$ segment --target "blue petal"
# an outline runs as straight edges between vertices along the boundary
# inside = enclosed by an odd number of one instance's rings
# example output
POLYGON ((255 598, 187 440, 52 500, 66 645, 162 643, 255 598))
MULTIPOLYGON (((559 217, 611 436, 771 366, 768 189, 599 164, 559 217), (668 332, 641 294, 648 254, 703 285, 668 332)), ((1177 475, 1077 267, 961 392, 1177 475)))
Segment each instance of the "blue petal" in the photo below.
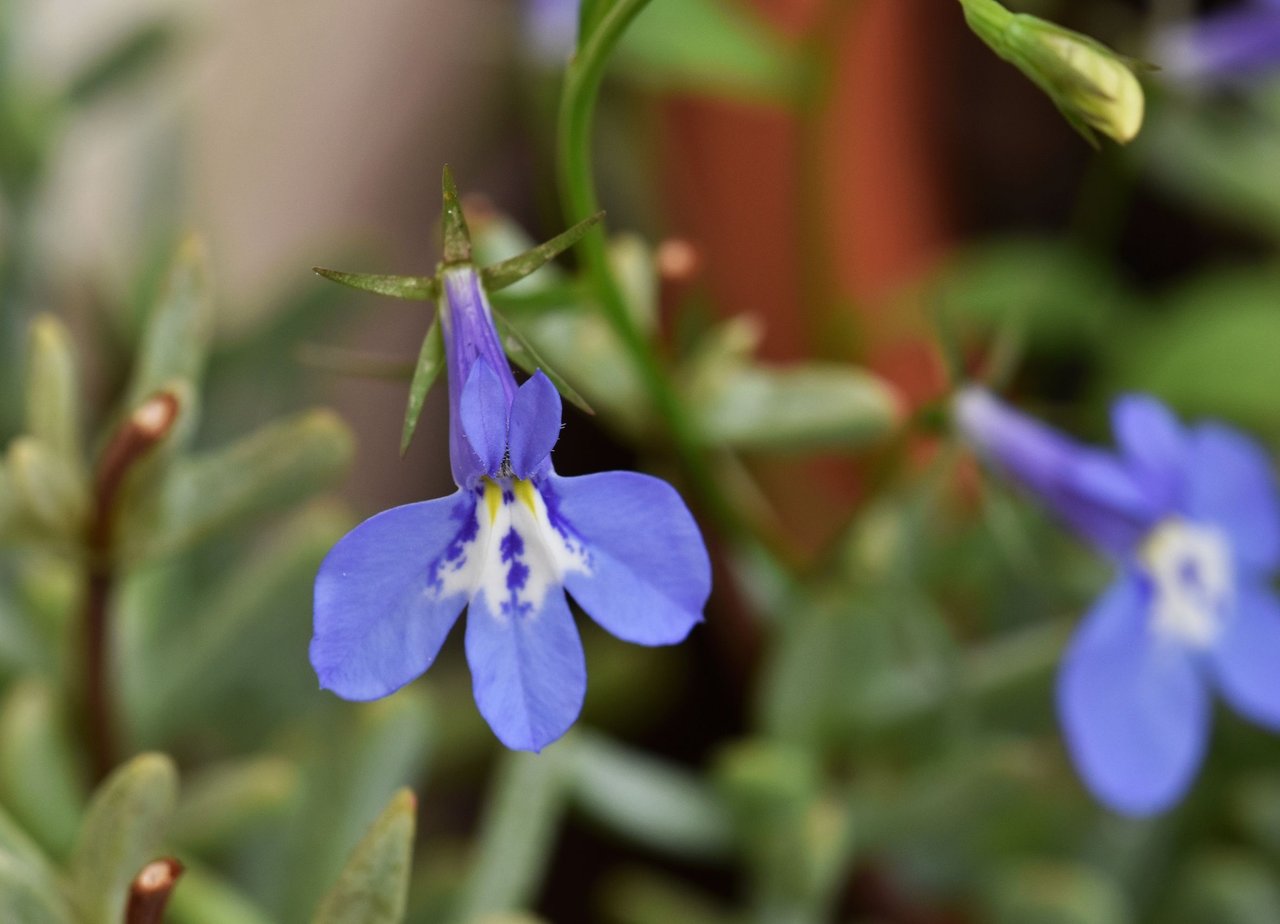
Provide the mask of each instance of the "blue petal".
POLYGON ((517 477, 528 480, 542 469, 559 437, 562 420, 562 407, 560 395, 549 379, 539 370, 517 390, 511 409, 508 448, 511 466, 517 477))
POLYGON ((1112 407, 1113 430, 1118 444, 1130 466, 1151 495, 1154 504, 1163 508, 1172 508, 1181 497, 1187 458, 1187 440, 1185 432, 1175 416, 1164 404, 1147 395, 1126 395, 1117 400, 1112 407))
POLYGON ((1186 509, 1192 518, 1216 525, 1226 531, 1236 560, 1254 568, 1273 569, 1280 564, 1280 508, 1269 457, 1258 444, 1236 431, 1222 425, 1204 424, 1192 430, 1186 509))
POLYGON ((1211 661, 1223 696, 1242 715, 1271 729, 1280 729, 1280 602, 1265 586, 1239 586, 1236 610, 1223 626, 1223 632, 1211 654, 1211 661))
POLYGON ((457 592, 441 597, 440 569, 462 567, 467 553, 467 541, 476 534, 475 497, 461 491, 449 497, 393 508, 364 521, 336 544, 319 568, 314 591, 314 635, 310 647, 310 658, 322 686, 349 700, 369 700, 387 695, 420 675, 430 666, 466 601, 466 593, 457 592))
POLYGON ((508 406, 501 380, 484 358, 480 356, 473 365, 460 395, 460 415, 463 434, 486 474, 496 474, 500 468, 506 452, 508 406))
POLYGON ((586 671, 582 644, 561 588, 552 586, 544 598, 541 609, 533 614, 496 615, 489 609, 485 592, 473 596, 468 611, 465 641, 477 706, 497 737, 510 749, 538 751, 563 735, 578 717, 586 693, 586 671))
POLYGON ((646 645, 664 645, 681 641, 702 618, 702 611, 710 591, 711 579, 709 557, 696 523, 675 489, 657 478, 630 472, 608 472, 573 478, 550 477, 540 484, 551 524, 581 541, 589 557, 590 573, 569 571, 565 578, 566 587, 583 610, 610 633, 626 641, 646 645))
POLYGON ((1184 794, 1201 762, 1210 721, 1209 705, 1204 682, 1189 651, 1152 633, 1149 624, 1149 595, 1140 578, 1126 574, 1098 602, 1071 643, 1059 673, 1057 695, 1059 715, 1070 752, 1086 784, 1099 800, 1118 812, 1141 816, 1166 809, 1184 794))
POLYGON ((1078 444, 1062 434, 1009 407, 982 388, 970 387, 959 392, 955 399, 955 418, 964 438, 1001 471, 1029 488, 1061 519, 1093 544, 1115 555, 1125 557, 1138 544, 1161 513, 1151 496, 1126 467, 1112 455, 1078 444))

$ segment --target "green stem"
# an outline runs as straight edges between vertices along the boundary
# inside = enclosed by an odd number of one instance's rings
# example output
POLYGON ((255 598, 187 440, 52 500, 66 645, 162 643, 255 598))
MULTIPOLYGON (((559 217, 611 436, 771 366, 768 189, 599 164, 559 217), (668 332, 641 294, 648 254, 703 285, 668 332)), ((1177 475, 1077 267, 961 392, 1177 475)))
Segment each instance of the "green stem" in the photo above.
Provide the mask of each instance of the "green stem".
MULTIPOLYGON (((742 538, 753 533, 722 490, 697 438, 694 425, 656 351, 629 311, 624 295, 610 265, 605 240, 602 234, 590 233, 577 245, 603 312, 638 371, 654 411, 666 424, 672 444, 685 474, 720 528, 730 535, 742 538)), ((561 201, 569 225, 601 211, 593 182, 592 129, 594 110, 608 59, 623 33, 651 0, 617 0, 583 44, 566 72, 558 125, 558 161, 561 201)))

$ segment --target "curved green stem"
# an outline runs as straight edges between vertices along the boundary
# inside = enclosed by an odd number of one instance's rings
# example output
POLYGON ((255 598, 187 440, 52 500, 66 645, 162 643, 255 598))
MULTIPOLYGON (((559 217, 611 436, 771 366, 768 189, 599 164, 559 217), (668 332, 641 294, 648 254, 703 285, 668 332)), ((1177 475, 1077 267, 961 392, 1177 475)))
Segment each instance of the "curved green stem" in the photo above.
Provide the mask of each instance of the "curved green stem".
MULTIPOLYGON (((602 311, 638 370, 655 413, 665 422, 673 446, 686 476, 721 529, 739 538, 753 533, 724 493, 697 438, 695 427, 655 349, 628 309, 626 299, 611 268, 603 235, 591 232, 577 245, 602 311)), ((617 0, 582 46, 567 70, 559 115, 557 155, 562 206, 569 225, 600 211, 594 184, 592 157, 592 128, 594 111, 607 62, 621 35, 651 0, 617 0)))

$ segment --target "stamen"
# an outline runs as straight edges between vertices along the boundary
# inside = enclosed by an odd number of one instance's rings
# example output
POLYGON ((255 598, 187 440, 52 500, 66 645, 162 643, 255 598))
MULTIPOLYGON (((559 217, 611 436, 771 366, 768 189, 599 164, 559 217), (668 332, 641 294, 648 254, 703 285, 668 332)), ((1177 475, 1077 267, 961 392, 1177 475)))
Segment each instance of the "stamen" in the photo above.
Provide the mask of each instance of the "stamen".
POLYGON ((1140 557, 1154 586, 1153 627, 1156 632, 1195 647, 1206 647, 1216 639, 1233 602, 1234 579, 1229 544, 1218 530, 1176 518, 1163 521, 1152 530, 1142 547, 1140 557))

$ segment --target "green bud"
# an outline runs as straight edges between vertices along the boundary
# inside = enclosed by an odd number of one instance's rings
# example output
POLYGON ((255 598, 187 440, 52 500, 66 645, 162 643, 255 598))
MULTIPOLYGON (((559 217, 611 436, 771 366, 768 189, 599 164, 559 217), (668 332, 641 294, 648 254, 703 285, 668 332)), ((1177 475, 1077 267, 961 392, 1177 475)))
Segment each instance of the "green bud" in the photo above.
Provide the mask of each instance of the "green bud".
POLYGON ((43 533, 63 539, 76 540, 83 531, 88 518, 89 500, 87 487, 71 462, 54 451, 45 443, 33 437, 23 436, 10 443, 7 460, 8 484, 12 494, 9 502, 21 520, 38 526, 43 533))
POLYGON ((58 320, 49 314, 35 319, 30 326, 26 399, 26 430, 69 461, 78 463, 80 459, 79 418, 79 381, 74 357, 66 330, 58 320))
POLYGON ((1143 121, 1145 101, 1142 88, 1134 73, 1134 63, 1093 39, 1031 15, 1011 13, 994 0, 961 0, 969 26, 997 55, 1016 66, 1048 95, 1071 125, 1092 143, 1096 143, 1095 130, 1123 144, 1137 136, 1143 121))

